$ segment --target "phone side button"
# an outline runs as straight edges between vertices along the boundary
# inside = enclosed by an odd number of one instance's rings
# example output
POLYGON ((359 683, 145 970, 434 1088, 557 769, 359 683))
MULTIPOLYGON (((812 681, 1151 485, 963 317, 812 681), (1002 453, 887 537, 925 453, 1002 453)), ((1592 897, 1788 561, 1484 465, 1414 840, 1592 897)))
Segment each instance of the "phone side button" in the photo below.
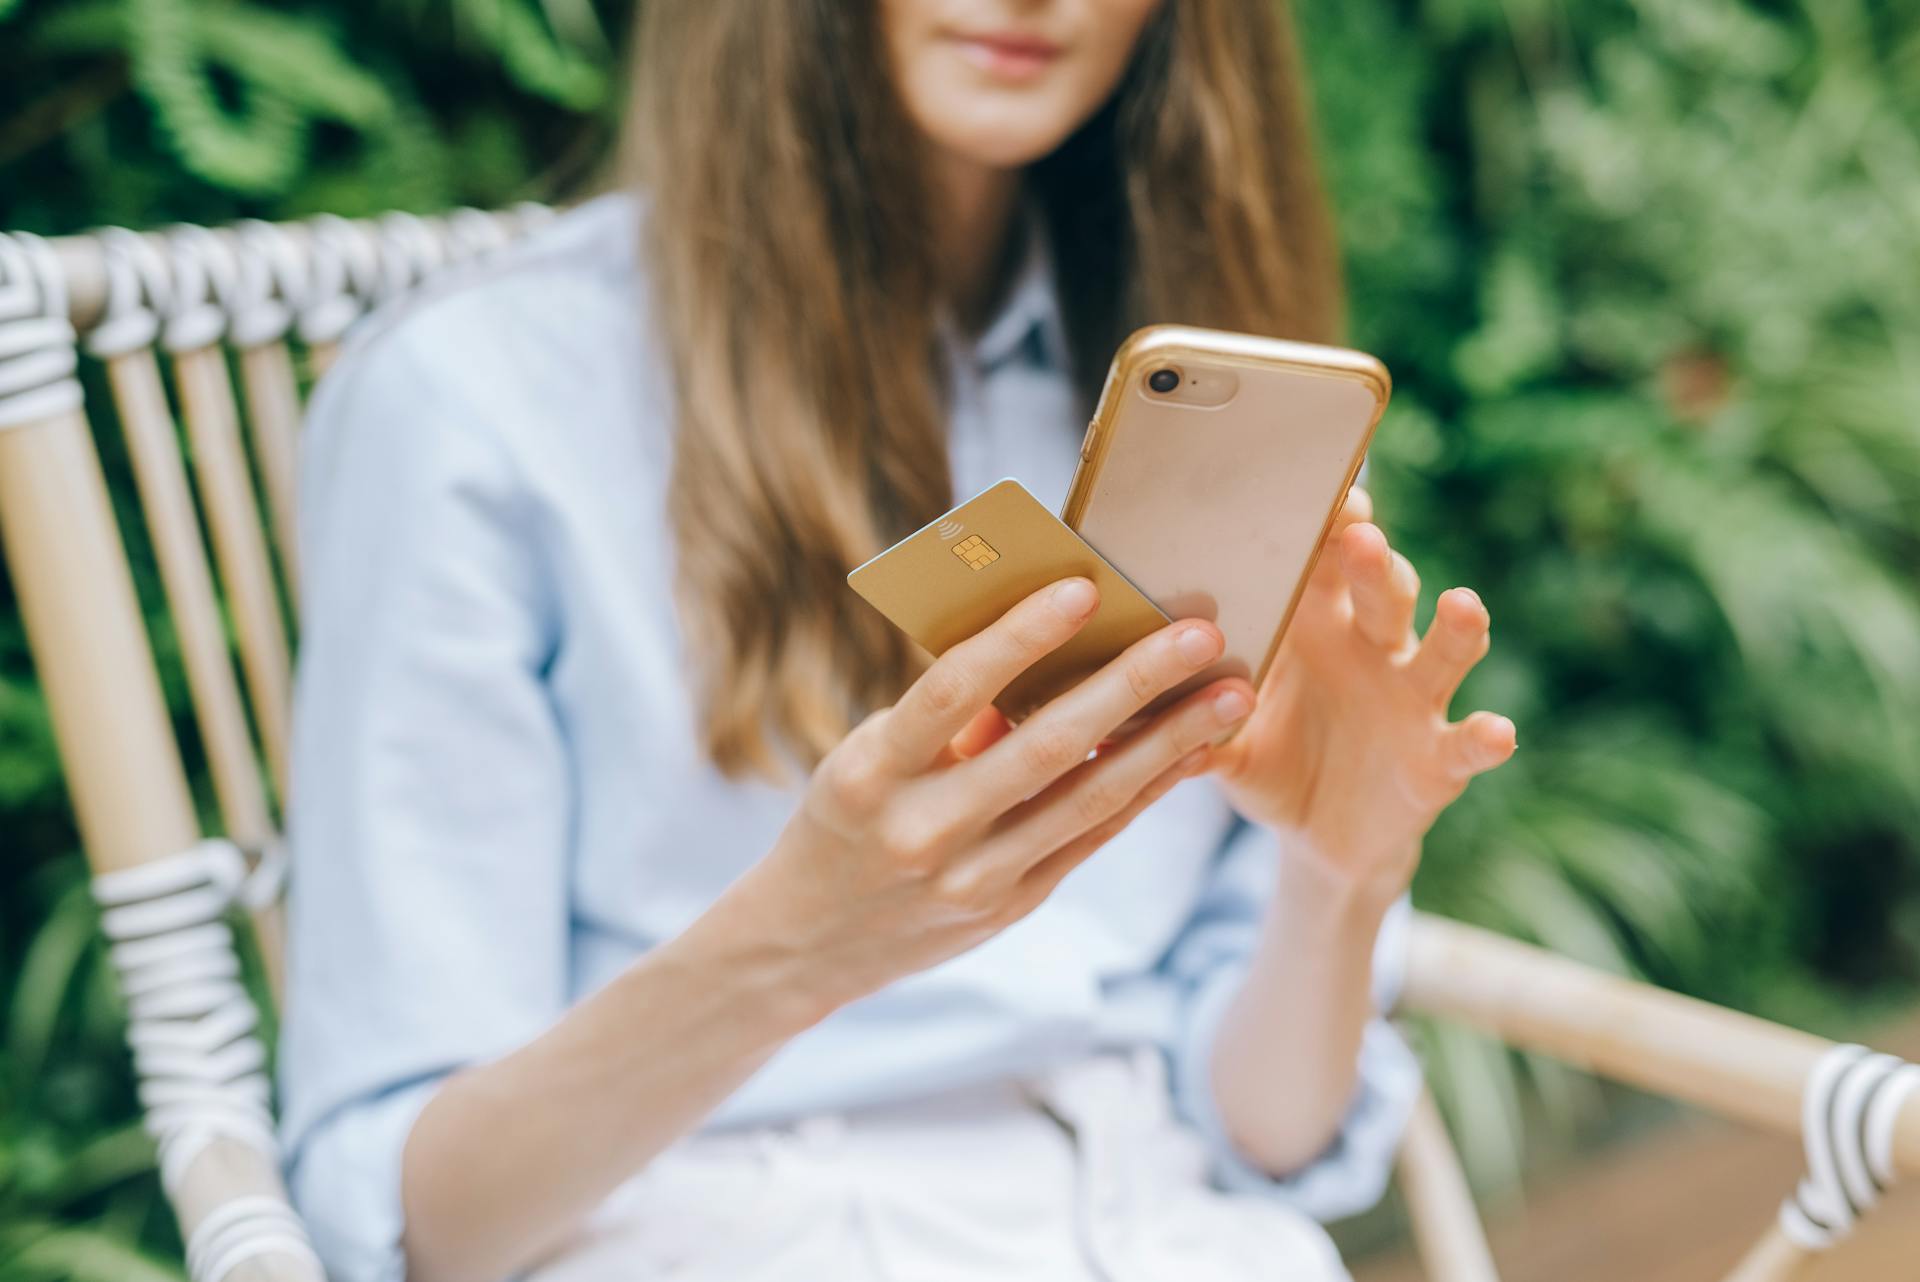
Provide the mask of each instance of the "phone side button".
POLYGON ((1096 438, 1097 428, 1097 422, 1090 422, 1083 439, 1079 454, 1080 459, 1084 462, 1091 458, 1096 438))

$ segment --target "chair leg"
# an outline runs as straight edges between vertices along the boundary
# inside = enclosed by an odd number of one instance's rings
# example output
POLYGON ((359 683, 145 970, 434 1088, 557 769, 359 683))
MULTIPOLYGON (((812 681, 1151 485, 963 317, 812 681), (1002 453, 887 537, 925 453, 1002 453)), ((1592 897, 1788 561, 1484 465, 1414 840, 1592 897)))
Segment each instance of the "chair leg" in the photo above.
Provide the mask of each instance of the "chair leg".
POLYGON ((1420 1258, 1431 1282, 1498 1282, 1497 1270, 1468 1185, 1444 1123, 1429 1093, 1423 1091, 1416 1105, 1399 1155, 1398 1172, 1420 1258))
POLYGON ((1786 1237, 1777 1224, 1770 1224, 1767 1230, 1743 1259, 1726 1277, 1725 1282, 1792 1282, 1806 1275, 1814 1256, 1786 1237))

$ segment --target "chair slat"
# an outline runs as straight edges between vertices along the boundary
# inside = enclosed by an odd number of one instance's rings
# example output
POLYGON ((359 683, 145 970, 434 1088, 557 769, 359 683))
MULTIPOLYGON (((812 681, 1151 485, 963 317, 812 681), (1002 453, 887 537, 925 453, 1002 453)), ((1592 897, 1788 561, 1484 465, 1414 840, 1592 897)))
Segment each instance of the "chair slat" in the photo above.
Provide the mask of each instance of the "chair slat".
POLYGON ((236 623, 242 664, 271 777, 278 795, 285 798, 288 775, 290 676, 289 648, 272 570, 258 515, 259 509, 240 437, 237 409, 225 359, 216 346, 175 353, 174 365, 181 406, 193 452, 194 471, 211 528, 215 555, 236 623))
MULTIPOLYGON (((190 696, 223 825, 230 840, 247 850, 262 851, 277 839, 223 627, 200 529, 157 363, 152 350, 141 348, 106 359, 108 378, 129 451, 136 487, 179 643, 190 696)), ((282 921, 278 904, 260 907, 252 915, 256 939, 272 993, 283 992, 282 921)))
MULTIPOLYGON (((173 1204, 184 1236, 190 1239, 195 1229, 223 1206, 246 1197, 269 1197, 285 1204, 290 1199, 275 1161, 245 1144, 217 1139, 199 1154, 173 1193, 173 1204)), ((228 1275, 228 1282, 327 1282, 322 1273, 304 1254, 275 1254, 262 1255, 240 1265, 228 1275)))
POLYGON ((137 489, 178 638, 194 710, 226 834, 243 848, 258 849, 273 838, 273 825, 231 659, 199 525, 157 363, 150 348, 108 358, 106 368, 127 443, 137 489))
POLYGON ((201 838, 181 758, 173 736, 127 563, 119 540, 98 458, 85 418, 77 411, 0 431, 0 536, 61 751, 65 774, 86 852, 96 872, 119 870, 185 848, 201 838))
POLYGON ((1724 1282, 1792 1282, 1809 1274, 1816 1256, 1789 1240, 1776 1223, 1770 1223, 1766 1231, 1749 1252, 1726 1278, 1724 1282))
POLYGON ((273 542, 289 589, 289 597, 297 604, 298 573, 296 523, 296 476, 297 430, 301 415, 298 386, 290 353, 283 342, 276 341, 240 349, 237 357, 253 447, 259 463, 272 521, 273 542))
POLYGON ((1444 1123, 1429 1093, 1421 1092, 1402 1144, 1398 1162, 1399 1186, 1407 1204, 1414 1240, 1430 1282, 1499 1282, 1492 1252, 1465 1176, 1444 1123))
POLYGON ((340 345, 336 342, 314 342, 308 346, 306 356, 311 377, 317 379, 329 371, 339 357, 340 345))

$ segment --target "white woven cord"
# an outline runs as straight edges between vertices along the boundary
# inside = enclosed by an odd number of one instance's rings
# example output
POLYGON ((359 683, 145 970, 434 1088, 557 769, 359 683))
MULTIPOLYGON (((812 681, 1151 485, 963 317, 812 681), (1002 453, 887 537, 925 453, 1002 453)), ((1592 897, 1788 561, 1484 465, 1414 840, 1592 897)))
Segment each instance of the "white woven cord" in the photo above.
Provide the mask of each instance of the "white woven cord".
POLYGON ((281 267, 270 224, 258 223, 229 230, 224 244, 235 268, 226 290, 217 296, 229 315, 229 337, 236 347, 248 350, 281 340, 289 331, 293 322, 293 311, 280 295, 281 267))
MULTIPOLYGON (((255 869, 231 842, 210 838, 184 852, 94 878, 93 889, 129 1013, 129 1035, 148 1131, 157 1139, 162 1185, 173 1195, 196 1158, 218 1139, 235 1142, 257 1151, 272 1169, 279 1167, 264 1049, 255 1033, 259 1014, 244 987, 226 915, 237 904, 257 906, 272 899, 285 872, 279 848, 266 852, 255 869)), ((222 1282, 243 1262, 271 1252, 304 1256, 319 1270, 310 1242, 292 1210, 279 1198, 253 1195, 226 1203, 193 1229, 186 1246, 193 1282, 222 1282)))
POLYGON ((162 311, 164 322, 160 335, 163 346, 175 353, 196 351, 218 344, 227 334, 231 319, 227 303, 236 293, 239 269, 233 253, 215 233, 199 226, 181 225, 170 230, 162 241, 171 271, 171 295, 162 311))
POLYGON ((78 408, 82 403, 82 390, 77 378, 76 336, 70 319, 64 274, 51 248, 41 238, 24 233, 0 233, 0 430, 33 422, 78 408))
POLYGON ((93 233, 101 248, 107 284, 106 299, 102 317, 85 336, 88 353, 103 360, 119 357, 154 344, 160 333, 160 314, 170 309, 172 292, 170 269, 164 252, 144 236, 124 228, 108 227, 93 233))
POLYGON ((1804 1250, 1820 1251, 1847 1237, 1858 1220, 1875 1206, 1897 1177, 1893 1154, 1895 1133, 1903 1105, 1920 1086, 1920 1067, 1858 1045, 1838 1045, 1817 1060, 1803 1093, 1802 1125, 1808 1170, 1793 1194, 1784 1200, 1778 1217, 1783 1234, 1804 1250))
POLYGON ((406 212, 394 212, 381 217, 375 229, 382 266, 381 301, 404 295, 417 285, 432 278, 445 266, 448 256, 443 234, 428 220, 406 212))
POLYGON ((273 293, 283 310, 275 319, 279 329, 267 341, 284 338, 293 326, 299 314, 307 308, 313 291, 313 269, 307 252, 285 226, 257 220, 247 220, 235 225, 235 229, 247 253, 251 253, 263 264, 273 293))
POLYGON ((294 301, 297 333, 307 344, 337 343, 362 310, 351 289, 345 253, 345 240, 340 231, 346 221, 322 214, 309 222, 301 293, 294 301))
POLYGON ((514 237, 514 229, 506 216, 463 206, 444 215, 444 235, 449 251, 449 259, 457 263, 484 262, 510 245, 514 237))
MULTIPOLYGON (((363 221, 322 214, 293 225, 247 220, 219 230, 181 224, 154 234, 107 226, 90 234, 102 257, 107 290, 101 316, 84 337, 85 350, 100 359, 120 356, 156 342, 173 352, 197 350, 227 339, 241 349, 278 341, 294 330, 307 343, 336 343, 362 314, 457 267, 487 260, 553 213, 531 202, 496 214, 468 208, 428 217, 398 212, 363 221)), ((59 259, 45 240, 25 233, 0 233, 0 427, 33 421, 81 404, 65 277, 59 259)))

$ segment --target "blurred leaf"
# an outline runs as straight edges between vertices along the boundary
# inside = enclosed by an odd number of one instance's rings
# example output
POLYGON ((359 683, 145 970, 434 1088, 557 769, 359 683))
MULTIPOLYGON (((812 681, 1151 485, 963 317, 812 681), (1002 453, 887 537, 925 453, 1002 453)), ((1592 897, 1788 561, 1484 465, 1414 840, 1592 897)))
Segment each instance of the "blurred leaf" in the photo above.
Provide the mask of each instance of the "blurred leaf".
POLYGON ((557 40, 534 10, 526 7, 525 0, 454 0, 456 13, 498 56, 519 87, 573 110, 587 110, 602 104, 610 86, 601 64, 557 40))
POLYGON ((105 1233, 61 1227, 51 1223, 26 1222, 0 1227, 0 1271, 12 1282, 45 1279, 49 1282, 182 1282, 184 1275, 176 1267, 161 1264, 105 1233))
POLYGON ((381 82, 350 59, 333 34, 319 24, 247 7, 205 5, 197 13, 207 57, 253 83, 272 85, 294 106, 315 116, 367 128, 378 125, 395 105, 381 82))
POLYGON ((82 963, 98 934, 98 916, 84 886, 74 886, 58 901, 46 923, 35 933, 14 979, 8 1034, 8 1056, 20 1092, 27 1093, 40 1075, 54 1041, 61 1012, 82 963))
POLYGON ((54 1204, 70 1204, 152 1171, 155 1159, 154 1142, 140 1124, 128 1124, 85 1139, 65 1159, 57 1179, 47 1191, 47 1200, 54 1204))
POLYGON ((233 92, 237 102, 230 107, 211 79, 211 53, 189 0, 127 0, 130 50, 135 85, 151 105, 159 123, 185 167, 212 182, 242 193, 271 193, 285 188, 297 177, 305 150, 309 121, 279 87, 255 79, 239 79, 233 92))

